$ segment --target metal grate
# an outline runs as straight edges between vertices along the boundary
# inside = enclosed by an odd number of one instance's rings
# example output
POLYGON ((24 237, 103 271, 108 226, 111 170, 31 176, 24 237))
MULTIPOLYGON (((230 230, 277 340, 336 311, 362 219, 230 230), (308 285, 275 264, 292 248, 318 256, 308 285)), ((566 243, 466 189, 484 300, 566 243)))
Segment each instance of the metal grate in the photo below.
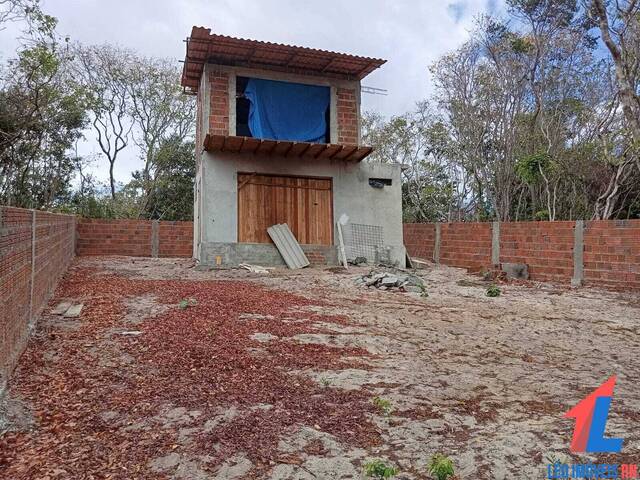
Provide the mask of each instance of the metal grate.
POLYGON ((377 263, 386 261, 387 253, 383 247, 384 243, 383 227, 379 226, 352 223, 350 226, 347 244, 347 252, 350 259, 358 257, 365 257, 368 263, 377 263))

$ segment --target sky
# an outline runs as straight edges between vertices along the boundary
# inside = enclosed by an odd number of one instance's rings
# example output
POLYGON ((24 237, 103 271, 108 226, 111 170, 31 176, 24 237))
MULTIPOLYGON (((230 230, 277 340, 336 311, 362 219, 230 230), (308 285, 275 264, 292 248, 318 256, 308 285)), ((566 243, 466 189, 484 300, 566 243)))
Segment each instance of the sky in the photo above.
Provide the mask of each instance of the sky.
MULTIPOLYGON (((362 94, 362 110, 373 110, 388 116, 409 111, 416 102, 430 96, 433 87, 427 67, 444 54, 456 48, 468 39, 476 17, 483 13, 494 13, 502 9, 502 0, 328 0, 312 2, 301 0, 41 0, 42 10, 58 19, 58 34, 86 44, 110 43, 137 50, 146 55, 172 58, 177 62, 184 58, 184 40, 194 25, 211 28, 213 32, 232 36, 290 44, 387 59, 387 63, 364 79, 363 85, 386 89, 387 96, 362 94)), ((116 181, 127 183, 131 171, 140 168, 141 164, 132 150, 124 155, 115 168, 116 181)), ((6 59, 16 47, 12 28, 0 33, 0 51, 6 59)), ((97 153, 91 131, 87 131, 87 140, 77 148, 82 155, 97 153)), ((108 180, 108 169, 104 162, 96 161, 91 170, 99 181, 108 180)))

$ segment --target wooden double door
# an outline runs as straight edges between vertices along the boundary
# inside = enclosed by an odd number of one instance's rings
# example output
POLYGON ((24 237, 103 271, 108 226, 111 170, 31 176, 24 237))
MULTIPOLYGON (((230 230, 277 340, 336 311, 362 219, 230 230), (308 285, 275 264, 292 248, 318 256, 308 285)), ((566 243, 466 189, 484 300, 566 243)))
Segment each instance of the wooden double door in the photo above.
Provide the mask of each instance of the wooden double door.
POLYGON ((333 245, 332 178, 317 178, 288 176, 262 175, 247 173, 238 173, 238 241, 242 243, 272 243, 266 229, 275 224, 287 223, 300 244, 333 245))

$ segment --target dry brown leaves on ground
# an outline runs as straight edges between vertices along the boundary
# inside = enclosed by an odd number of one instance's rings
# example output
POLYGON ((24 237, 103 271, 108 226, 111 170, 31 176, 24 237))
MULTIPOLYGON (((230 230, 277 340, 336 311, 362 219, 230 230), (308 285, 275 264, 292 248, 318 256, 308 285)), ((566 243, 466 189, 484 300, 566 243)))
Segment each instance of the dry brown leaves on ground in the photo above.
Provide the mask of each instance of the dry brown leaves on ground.
POLYGON ((206 468, 214 470, 224 459, 241 452, 253 462, 252 476, 265 471, 277 454, 278 441, 295 427, 303 425, 319 428, 348 444, 365 447, 379 442, 379 433, 366 414, 371 411, 370 397, 361 391, 347 391, 319 386, 307 377, 286 372, 309 368, 336 369, 352 365, 367 354, 362 349, 298 343, 285 337, 324 331, 316 322, 346 324, 346 318, 305 311, 313 305, 307 298, 280 291, 270 290, 248 282, 137 280, 74 267, 59 287, 56 298, 72 298, 85 302, 81 319, 70 329, 45 320, 23 356, 13 381, 12 392, 32 407, 36 427, 28 432, 9 432, 0 439, 0 474, 5 478, 159 478, 163 475, 149 471, 149 461, 175 451, 205 458, 206 468), (132 327, 122 322, 127 310, 125 304, 143 295, 153 295, 166 307, 163 312, 132 327), (226 421, 203 428, 207 420, 231 411, 239 413, 226 421), (166 411, 192 412, 173 424, 166 411), (271 341, 260 342, 251 338, 254 333, 271 334, 271 341), (195 304, 181 309, 178 305, 182 299, 195 299, 195 304), (143 333, 136 335, 120 335, 120 331, 134 329, 143 333), (186 439, 182 433, 191 426, 195 433, 186 439))

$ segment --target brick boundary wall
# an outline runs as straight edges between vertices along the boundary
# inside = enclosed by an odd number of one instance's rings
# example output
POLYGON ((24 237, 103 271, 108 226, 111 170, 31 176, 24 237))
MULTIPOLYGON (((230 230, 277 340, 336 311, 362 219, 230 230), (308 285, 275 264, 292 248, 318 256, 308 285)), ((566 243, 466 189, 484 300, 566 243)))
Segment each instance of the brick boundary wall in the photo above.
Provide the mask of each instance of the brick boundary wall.
POLYGON ((0 323, 0 389, 4 388, 6 382, 26 344, 36 319, 45 307, 59 280, 68 267, 74 255, 76 217, 72 216, 10 207, 0 207, 0 292, 2 315, 0 323))
MULTIPOLYGON (((191 258, 193 253, 193 221, 155 221, 131 219, 79 219, 77 224, 76 247, 76 255, 81 256, 118 255, 125 256, 191 258)), ((326 246, 310 245, 301 245, 310 262, 315 265, 327 265, 337 263, 333 250, 329 251, 326 246)))
POLYGON ((640 289, 640 220, 618 221, 589 221, 584 223, 584 273, 585 283, 595 285, 597 284, 617 288, 625 285, 630 289, 640 289))
POLYGON ((573 255, 575 222, 567 221, 557 221, 555 222, 512 222, 500 224, 500 243, 499 247, 501 263, 524 263, 528 265, 529 273, 531 279, 548 282, 569 283, 573 276, 574 270, 573 255))
POLYGON ((429 224, 404 224, 404 243, 410 255, 433 260, 448 265, 466 268, 473 272, 493 268, 494 264, 507 263, 527 263, 531 280, 565 284, 599 286, 623 290, 640 290, 640 220, 609 220, 601 221, 513 222, 496 223, 480 222, 429 224))
POLYGON ((487 223, 449 223, 440 225, 440 255, 439 259, 441 263, 457 267, 463 267, 475 272, 479 272, 487 265, 491 265, 491 241, 492 235, 491 224, 487 223))
POLYGON ((113 255, 151 257, 176 257, 191 258, 193 251, 193 221, 168 221, 125 219, 83 219, 78 220, 77 227, 76 254, 80 256, 113 255))

